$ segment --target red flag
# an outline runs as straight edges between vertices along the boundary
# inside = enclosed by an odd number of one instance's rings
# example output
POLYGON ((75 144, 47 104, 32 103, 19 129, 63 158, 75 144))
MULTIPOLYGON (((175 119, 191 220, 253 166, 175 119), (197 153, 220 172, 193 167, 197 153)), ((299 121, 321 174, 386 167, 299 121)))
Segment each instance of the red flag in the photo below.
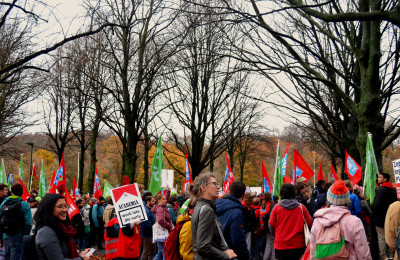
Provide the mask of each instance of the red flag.
POLYGON ((97 166, 95 162, 95 174, 94 191, 94 197, 98 199, 99 201, 99 197, 102 196, 102 192, 100 188, 100 182, 97 170, 97 166))
POLYGON ((122 186, 127 185, 131 182, 130 181, 129 177, 128 177, 125 175, 123 175, 122 186))
POLYGON ((78 199, 80 197, 79 190, 78 191, 76 176, 74 176, 73 191, 73 197, 74 199, 78 199))
POLYGON ((305 182, 309 179, 314 175, 314 173, 305 161, 297 151, 298 150, 294 149, 293 163, 294 179, 295 182, 305 182))
POLYGON ((56 189, 61 190, 66 190, 66 171, 64 159, 64 155, 62 155, 62 159, 60 163, 59 167, 56 173, 53 184, 55 185, 56 189))
POLYGON ((330 177, 331 179, 340 180, 340 179, 337 174, 331 162, 331 168, 330 177))
POLYGON ((353 185, 358 184, 362 177, 361 168, 357 163, 352 157, 348 155, 347 150, 345 153, 345 172, 349 177, 352 182, 353 185))
POLYGON ((223 193, 227 193, 229 190, 230 185, 234 182, 234 179, 230 164, 229 159, 226 152, 225 151, 226 157, 226 161, 227 165, 226 167, 225 178, 223 188, 223 193))
POLYGON ((18 183, 20 183, 22 185, 23 189, 22 199, 25 201, 27 201, 30 196, 29 192, 22 181, 20 177, 18 183))
POLYGON ((52 179, 49 186, 48 191, 49 193, 54 194, 56 193, 56 185, 55 187, 54 182, 56 173, 54 170, 53 174, 52 179))
POLYGON ((322 161, 321 159, 318 173, 317 181, 322 180, 324 180, 323 175, 322 165, 322 161))
POLYGON ((66 188, 64 196, 67 204, 69 205, 68 212, 69 218, 72 219, 76 214, 80 214, 80 212, 77 206, 69 193, 67 189, 66 188))
POLYGON ((190 168, 186 151, 186 149, 184 149, 185 153, 185 161, 186 169, 185 180, 183 188, 183 192, 185 193, 188 192, 188 188, 191 183, 192 185, 192 178, 190 168))
POLYGON ((283 183, 292 183, 293 181, 290 177, 290 176, 286 174, 286 169, 288 156, 289 144, 288 142, 287 147, 285 153, 282 159, 282 167, 283 179, 283 183))
POLYGON ((263 160, 262 162, 262 166, 263 182, 263 189, 262 193, 268 192, 272 192, 272 189, 269 178, 268 173, 266 169, 263 160))
POLYGON ((35 181, 37 181, 37 177, 35 165, 33 165, 33 169, 32 170, 31 175, 33 175, 35 179, 35 181))

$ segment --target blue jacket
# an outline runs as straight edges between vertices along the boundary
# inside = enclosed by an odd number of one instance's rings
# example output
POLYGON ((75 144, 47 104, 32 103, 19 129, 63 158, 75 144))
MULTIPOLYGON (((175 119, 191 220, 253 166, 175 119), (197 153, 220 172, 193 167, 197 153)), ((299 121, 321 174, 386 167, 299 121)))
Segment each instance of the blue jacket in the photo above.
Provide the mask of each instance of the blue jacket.
POLYGON ((358 196, 351 192, 350 191, 350 195, 351 205, 349 209, 352 215, 354 215, 358 217, 362 222, 362 215, 361 206, 359 201, 358 196))
POLYGON ((24 218, 24 223, 23 227, 22 224, 20 230, 17 234, 13 235, 9 235, 5 233, 3 234, 3 238, 19 238, 24 236, 22 235, 29 235, 31 231, 32 227, 32 217, 31 210, 29 205, 26 201, 22 201, 22 198, 14 195, 7 198, 1 203, 0 208, 0 212, 4 203, 8 201, 12 201, 16 202, 21 201, 21 210, 23 214, 24 218))
POLYGON ((246 225, 245 220, 244 213, 247 209, 241 205, 240 201, 236 198, 228 194, 225 198, 216 200, 216 215, 222 226, 223 230, 224 236, 229 247, 231 249, 236 253, 239 259, 250 259, 249 253, 247 249, 246 242, 246 225))
POLYGON ((155 225, 156 219, 154 213, 146 206, 145 205, 145 209, 148 219, 148 220, 141 222, 140 226, 141 234, 142 237, 152 237, 152 227, 154 223, 155 225))
POLYGON ((96 228, 99 227, 99 223, 98 218, 103 219, 104 209, 104 205, 99 205, 98 203, 94 205, 93 204, 92 213, 92 219, 94 224, 96 228))
POLYGON ((175 226, 176 225, 177 217, 175 213, 174 207, 171 204, 167 204, 166 207, 168 210, 170 214, 172 224, 175 226))

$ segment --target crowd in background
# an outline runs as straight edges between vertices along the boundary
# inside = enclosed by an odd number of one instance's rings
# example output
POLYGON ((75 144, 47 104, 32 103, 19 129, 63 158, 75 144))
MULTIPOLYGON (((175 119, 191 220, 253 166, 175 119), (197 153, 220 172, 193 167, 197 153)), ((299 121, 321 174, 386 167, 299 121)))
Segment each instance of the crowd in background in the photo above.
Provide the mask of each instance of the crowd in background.
POLYGON ((347 181, 318 181, 313 189, 303 182, 282 185, 279 196, 273 196, 268 192, 258 194, 246 192, 246 186, 241 182, 235 181, 230 186, 228 195, 219 196, 220 187, 212 173, 206 173, 198 176, 189 188, 189 194, 179 194, 169 189, 156 195, 145 191, 143 185, 138 184, 148 219, 144 221, 138 219, 127 225, 120 228, 111 197, 105 198, 101 196, 97 199, 89 195, 81 195, 75 202, 80 212, 70 220, 68 216, 68 205, 64 197, 58 194, 48 194, 43 198, 39 198, 35 189, 31 192, 30 197, 26 202, 22 200, 22 186, 14 183, 9 191, 8 185, 0 184, 0 228, 5 259, 32 259, 23 254, 31 244, 38 259, 91 259, 87 255, 89 248, 106 249, 106 259, 173 259, 170 255, 176 253, 180 259, 254 259, 317 259, 328 253, 350 259, 398 259, 396 248, 397 233, 400 222, 400 204, 397 200, 395 189, 388 174, 384 173, 379 174, 376 196, 372 207, 363 195, 362 188, 347 181), (343 245, 337 252, 330 252, 321 241, 335 235, 341 236, 343 245), (155 225, 172 238, 160 240, 155 238, 155 225), (7 220, 6 213, 14 211, 17 206, 20 213, 14 220, 7 220), (8 226, 12 227, 12 221, 20 223, 14 230, 7 230, 8 226))

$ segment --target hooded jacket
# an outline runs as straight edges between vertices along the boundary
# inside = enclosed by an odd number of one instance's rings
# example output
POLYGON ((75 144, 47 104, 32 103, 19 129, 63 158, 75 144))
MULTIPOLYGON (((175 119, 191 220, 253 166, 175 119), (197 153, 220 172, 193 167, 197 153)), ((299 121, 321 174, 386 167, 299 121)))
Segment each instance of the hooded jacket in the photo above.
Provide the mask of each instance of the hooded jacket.
POLYGON ((244 212, 247 210, 246 207, 242 206, 239 200, 231 195, 228 195, 224 198, 216 200, 216 215, 221 224, 223 228, 223 233, 225 238, 228 245, 237 255, 237 259, 249 259, 249 253, 247 249, 246 242, 246 226, 244 212))
POLYGON ((151 212, 151 209, 145 205, 144 207, 147 215, 148 216, 148 220, 142 221, 140 225, 141 229, 141 235, 142 239, 144 237, 151 238, 152 236, 152 226, 155 224, 156 220, 155 216, 153 212, 151 212))
POLYGON ((178 216, 177 220, 177 224, 184 223, 179 233, 179 249, 180 257, 184 260, 193 260, 194 253, 193 250, 192 237, 191 218, 192 217, 187 214, 183 215, 178 216))
POLYGON ((315 219, 311 231, 310 248, 311 258, 309 259, 314 259, 315 247, 316 247, 315 240, 319 230, 323 227, 327 226, 331 226, 339 221, 340 226, 344 236, 345 240, 348 244, 349 248, 351 251, 350 260, 358 259, 367 260, 371 259, 370 251, 364 229, 363 225, 361 221, 358 217, 351 215, 350 211, 345 206, 341 206, 331 205, 330 208, 321 209, 317 211, 314 215, 315 219))
POLYGON ((156 220, 160 226, 166 229, 170 232, 172 230, 172 226, 171 217, 169 212, 166 208, 165 206, 161 206, 157 204, 156 205, 155 204, 151 210, 155 215, 156 219, 156 220))
POLYGON ((269 222, 271 233, 275 235, 274 248, 280 250, 292 249, 305 248, 304 227, 304 218, 309 228, 312 226, 312 220, 306 208, 295 199, 283 199, 272 210, 269 222))
POLYGON ((324 189, 320 187, 316 187, 312 192, 310 199, 310 209, 311 217, 320 207, 321 203, 322 205, 324 198, 326 202, 326 194, 325 195, 325 199, 324 196, 321 194, 326 193, 328 192, 324 190, 324 189))
POLYGON ((390 204, 391 204, 397 200, 397 197, 395 189, 392 183, 388 182, 383 182, 385 183, 382 183, 376 194, 376 196, 374 202, 374 207, 373 212, 375 216, 375 225, 379 227, 384 227, 384 225, 386 214, 390 204))

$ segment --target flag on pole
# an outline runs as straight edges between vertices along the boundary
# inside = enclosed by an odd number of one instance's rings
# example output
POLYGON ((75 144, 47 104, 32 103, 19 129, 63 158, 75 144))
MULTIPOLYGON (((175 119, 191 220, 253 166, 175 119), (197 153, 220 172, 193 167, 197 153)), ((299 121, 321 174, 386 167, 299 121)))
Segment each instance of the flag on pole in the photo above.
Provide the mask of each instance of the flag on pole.
POLYGON ((68 211, 69 218, 72 219, 75 215, 80 214, 80 212, 76 204, 69 193, 67 189, 65 189, 65 193, 64 195, 66 202, 68 205, 69 206, 68 211))
POLYGON ((314 176, 314 173, 302 157, 297 151, 298 150, 294 149, 293 164, 294 178, 294 182, 305 182, 309 179, 314 176))
POLYGON ((79 198, 80 197, 79 190, 77 186, 77 183, 76 176, 74 176, 73 189, 73 197, 75 200, 79 198))
POLYGON ((106 181, 105 181, 103 189, 103 193, 105 198, 107 198, 107 197, 111 196, 111 190, 114 188, 106 181))
POLYGON ((366 163, 364 181, 364 189, 366 197, 370 199, 371 206, 374 202, 375 196, 375 192, 377 176, 379 175, 379 170, 377 164, 375 155, 373 147, 372 136, 370 133, 368 133, 366 149, 366 163))
POLYGON ((66 189, 66 171, 64 159, 64 155, 62 155, 62 159, 60 163, 59 167, 56 173, 55 178, 53 183, 56 189, 66 189))
POLYGON ((183 189, 183 193, 188 193, 188 188, 191 183, 192 185, 192 179, 190 167, 188 160, 188 155, 187 157, 186 149, 184 149, 185 153, 185 160, 186 172, 184 185, 183 189))
POLYGON ((21 196, 24 201, 27 201, 30 196, 29 192, 22 181, 20 177, 18 183, 20 183, 21 184, 23 188, 23 192, 22 196, 21 196))
POLYGON ((55 194, 56 192, 56 186, 54 185, 55 175, 56 177, 56 173, 54 170, 50 184, 48 188, 48 192, 52 194, 55 194))
POLYGON ((281 185, 282 187, 283 181, 282 166, 281 162, 280 149, 280 142, 278 139, 277 151, 276 158, 275 171, 274 176, 274 180, 273 195, 279 196, 281 185))
POLYGON ((19 171, 19 179, 20 177, 23 183, 24 180, 23 165, 23 154, 21 154, 20 162, 19 171))
POLYGON ((346 149, 345 156, 345 173, 347 174, 351 181, 353 185, 358 184, 362 177, 361 168, 358 164, 352 157, 348 155, 347 151, 346 149))
POLYGON ((322 165, 322 161, 321 159, 318 173, 317 180, 317 181, 322 180, 324 180, 322 165))
POLYGON ((12 185, 13 183, 14 174, 9 174, 8 177, 8 185, 9 189, 11 187, 11 183, 12 185))
POLYGON ((270 192, 271 192, 271 187, 272 189, 270 182, 267 170, 266 169, 263 160, 262 163, 262 167, 263 183, 263 192, 261 193, 270 192))
POLYGON ((228 156, 225 150, 226 160, 226 167, 225 178, 223 188, 223 193, 226 194, 229 190, 230 186, 234 181, 233 172, 232 172, 228 156))
POLYGON ((282 169, 283 179, 283 183, 292 183, 293 180, 291 179, 289 175, 286 175, 286 171, 288 156, 289 147, 289 143, 288 142, 285 153, 282 159, 282 169))
POLYGON ((40 175, 39 188, 38 196, 42 198, 44 197, 47 191, 47 181, 44 167, 43 160, 42 163, 40 175))
POLYGON ((332 164, 332 162, 329 164, 331 165, 330 176, 331 179, 340 180, 340 179, 337 174, 332 164))
POLYGON ((4 183, 3 184, 7 183, 6 173, 5 172, 4 161, 2 158, 1 162, 0 171, 0 183, 4 183))
POLYGON ((131 182, 130 181, 129 177, 128 177, 125 175, 123 175, 122 186, 127 185, 131 182))
POLYGON ((102 194, 100 187, 100 182, 97 170, 97 166, 95 161, 95 176, 94 189, 93 193, 95 198, 99 200, 99 197, 103 195, 102 194))
POLYGON ((160 137, 157 144, 156 152, 154 156, 151 168, 152 172, 152 174, 149 187, 149 192, 151 192, 155 197, 157 194, 161 189, 161 170, 165 168, 163 154, 161 137, 160 137))
POLYGON ((29 174, 35 178, 35 181, 37 181, 37 175, 36 171, 35 164, 33 164, 32 172, 29 174))

